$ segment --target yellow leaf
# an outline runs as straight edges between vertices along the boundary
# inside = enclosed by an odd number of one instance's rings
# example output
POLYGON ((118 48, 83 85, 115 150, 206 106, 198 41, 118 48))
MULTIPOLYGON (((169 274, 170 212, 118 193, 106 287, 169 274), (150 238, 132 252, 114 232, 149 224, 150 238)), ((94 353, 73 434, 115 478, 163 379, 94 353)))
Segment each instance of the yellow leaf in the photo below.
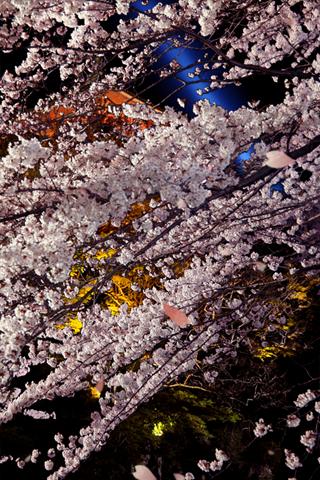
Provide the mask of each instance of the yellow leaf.
POLYGON ((101 395, 101 392, 95 387, 91 387, 89 388, 90 394, 91 396, 96 399, 99 399, 101 395))
POLYGON ((82 328, 82 322, 78 319, 77 315, 72 316, 70 315, 67 320, 64 324, 57 324, 56 323, 55 328, 59 329, 63 329, 67 327, 71 328, 74 334, 76 334, 80 332, 82 328))
POLYGON ((128 278, 117 275, 114 275, 112 278, 113 283, 118 287, 122 289, 123 288, 127 288, 131 286, 131 282, 128 278))
POLYGON ((112 248, 111 248, 107 250, 101 250, 97 251, 97 252, 94 257, 99 260, 107 258, 111 258, 113 256, 117 253, 117 250, 112 248))
POLYGON ((94 279, 89 281, 86 285, 81 288, 76 296, 72 298, 65 298, 65 303, 70 304, 74 304, 82 300, 83 298, 83 304, 87 303, 91 300, 93 293, 89 295, 87 294, 93 290, 93 288, 97 281, 97 279, 94 279))
POLYGON ((68 326, 72 329, 75 334, 80 332, 82 328, 82 323, 78 318, 77 316, 74 317, 69 319, 68 324, 68 326))
POLYGON ((308 297, 308 296, 307 292, 306 292, 301 289, 300 291, 297 291, 291 295, 291 298, 294 299, 302 301, 306 301, 308 297))

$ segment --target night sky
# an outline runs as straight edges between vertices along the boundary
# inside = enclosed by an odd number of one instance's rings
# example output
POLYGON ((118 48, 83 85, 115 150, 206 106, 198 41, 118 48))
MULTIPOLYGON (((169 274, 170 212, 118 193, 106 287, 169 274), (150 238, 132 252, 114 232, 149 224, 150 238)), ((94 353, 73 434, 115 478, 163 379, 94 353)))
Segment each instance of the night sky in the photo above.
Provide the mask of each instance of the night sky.
MULTIPOLYGON (((209 50, 205 49, 199 42, 193 42, 189 48, 173 48, 171 40, 161 45, 154 54, 160 58, 155 65, 156 69, 167 65, 175 59, 180 66, 175 78, 164 79, 161 83, 152 88, 149 86, 159 78, 155 74, 150 76, 143 87, 147 90, 142 96, 157 105, 167 105, 185 113, 191 118, 193 114, 193 106, 197 101, 205 99, 212 103, 231 111, 247 105, 250 101, 260 100, 260 107, 281 102, 284 95, 284 85, 274 82, 270 77, 257 75, 242 82, 241 86, 230 85, 214 91, 210 90, 210 77, 214 75, 221 76, 222 70, 202 70, 201 76, 191 76, 198 61, 201 66, 207 58, 212 56, 209 50), (182 99, 185 104, 184 108, 178 103, 178 99, 182 99), (179 79, 187 84, 181 88, 182 84, 179 79)), ((236 160, 237 170, 239 176, 243 174, 242 162, 249 159, 251 154, 255 150, 252 144, 249 149, 240 154, 236 160)), ((149 10, 157 4, 159 0, 150 0, 146 6, 143 0, 132 2, 133 7, 141 11, 149 10)), ((173 4, 175 0, 163 0, 162 4, 173 4)), ((283 190, 279 183, 270 190, 283 190)), ((138 13, 130 12, 129 17, 134 18, 138 13)))

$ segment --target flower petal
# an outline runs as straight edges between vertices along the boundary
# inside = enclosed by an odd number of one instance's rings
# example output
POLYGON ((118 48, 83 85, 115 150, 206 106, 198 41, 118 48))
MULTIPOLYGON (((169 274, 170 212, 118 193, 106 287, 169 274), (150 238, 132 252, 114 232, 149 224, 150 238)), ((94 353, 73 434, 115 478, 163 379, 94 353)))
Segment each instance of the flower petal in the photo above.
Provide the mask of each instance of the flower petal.
POLYGON ((174 473, 173 475, 175 479, 176 480, 185 480, 185 475, 178 473, 174 473))
POLYGON ((177 325, 181 327, 185 327, 186 325, 190 323, 190 321, 186 314, 177 308, 169 305, 169 304, 164 303, 163 305, 163 309, 166 315, 177 325))
POLYGON ((138 480, 157 480, 156 478, 148 468, 144 465, 136 465, 135 467, 135 471, 131 474, 138 480))
POLYGON ((95 389, 101 393, 103 391, 104 385, 104 380, 102 377, 97 383, 95 386, 95 389))
POLYGON ((269 151, 266 155, 267 159, 265 160, 264 165, 266 165, 272 168, 283 168, 294 164, 295 160, 290 157, 283 152, 279 150, 275 150, 277 151, 269 151))

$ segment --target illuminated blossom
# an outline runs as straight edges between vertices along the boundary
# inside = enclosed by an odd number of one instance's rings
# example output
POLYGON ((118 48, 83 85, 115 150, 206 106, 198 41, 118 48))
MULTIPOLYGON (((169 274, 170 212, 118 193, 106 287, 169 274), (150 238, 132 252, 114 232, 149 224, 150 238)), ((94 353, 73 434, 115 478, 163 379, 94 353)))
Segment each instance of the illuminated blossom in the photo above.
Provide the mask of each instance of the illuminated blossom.
POLYGON ((314 407, 315 411, 318 413, 320 413, 320 401, 316 401, 318 402, 315 402, 314 407))
POLYGON ((287 416, 287 426, 290 428, 296 427, 300 424, 300 420, 301 421, 299 417, 293 414, 287 416))
MULTIPOLYGON (((85 0, 6 0, 1 2, 0 50, 18 60, 1 77, 0 257, 0 423, 5 423, 27 414, 32 421, 55 419, 55 412, 36 410, 38 406, 94 389, 93 408, 87 423, 69 438, 55 432, 49 452, 33 450, 26 458, 48 472, 48 480, 66 479, 107 443, 113 431, 162 388, 200 366, 208 383, 217 381, 222 366, 234 362, 241 346, 250 347, 252 338, 260 334, 276 311, 271 299, 302 305, 308 293, 289 291, 295 275, 313 283, 320 260, 318 204, 319 192, 319 84, 320 58, 317 52, 320 31, 316 15, 318 1, 294 2, 251 2, 180 0, 167 5, 159 2, 147 12, 130 12, 132 1, 92 2, 85 0), (160 89, 162 79, 178 77, 183 66, 177 52, 155 72, 160 45, 175 49, 205 42, 211 55, 185 70, 185 78, 196 84, 199 96, 189 116, 181 111, 186 104, 181 98, 175 107, 153 108, 123 91, 132 87, 138 97, 142 80, 157 74, 160 89), (205 99, 209 86, 201 86, 210 70, 210 89, 241 84, 246 78, 263 76, 284 86, 286 93, 275 105, 259 105, 254 101, 231 112, 205 99), (240 178, 234 165, 239 154, 254 143, 254 151, 240 178), (272 151, 282 162, 277 171, 263 164, 272 151), (54 93, 51 88, 52 72, 61 80, 54 93), (270 193, 270 186, 281 182, 284 191, 270 193), (298 169, 307 170, 311 178, 302 182, 298 169), (122 102, 114 101, 115 90, 122 90, 122 102), (39 368, 45 373, 39 378, 32 374, 39 368), (257 249, 272 252, 260 258, 257 249), (105 29, 111 18, 114 30, 105 29), (231 25, 224 34, 226 19, 231 25)), ((198 461, 203 471, 219 471, 228 456, 217 449, 215 459, 198 461)), ((318 396, 311 390, 299 395, 294 405, 301 409, 318 396)), ((254 436, 262 437, 272 430, 261 418, 255 425, 254 436)), ((304 446, 313 449, 315 432, 308 431, 300 438, 304 446)), ((287 450, 286 461, 289 468, 301 466, 299 458, 287 450)), ((4 454, 1 461, 11 461, 21 468, 29 461, 4 454)), ((186 82, 180 80, 176 99, 186 82)))
POLYGON ((308 404, 308 403, 316 398, 316 394, 312 391, 309 388, 307 391, 301 394, 299 394, 295 402, 294 403, 297 407, 302 408, 308 404))
POLYGON ((52 470, 52 469, 54 465, 54 463, 50 460, 48 460, 44 462, 44 464, 45 470, 49 471, 52 470))
POLYGON ((314 419, 314 415, 312 411, 311 411, 307 413, 306 416, 306 420, 308 421, 312 421, 314 419))
POLYGON ((292 470, 294 470, 297 468, 302 467, 302 464, 301 464, 298 456, 296 455, 291 451, 287 449, 285 449, 285 463, 288 468, 292 470))
POLYGON ((258 422, 257 421, 255 425, 254 433, 257 438, 265 436, 268 432, 272 431, 272 429, 271 425, 266 425, 264 421, 264 419, 260 418, 258 422))
POLYGON ((201 470, 205 472, 209 472, 210 470, 210 462, 206 460, 199 460, 197 464, 197 465, 201 470))
POLYGON ((309 449, 312 449, 315 445, 317 437, 317 436, 316 432, 309 430, 308 429, 300 438, 300 442, 309 449))

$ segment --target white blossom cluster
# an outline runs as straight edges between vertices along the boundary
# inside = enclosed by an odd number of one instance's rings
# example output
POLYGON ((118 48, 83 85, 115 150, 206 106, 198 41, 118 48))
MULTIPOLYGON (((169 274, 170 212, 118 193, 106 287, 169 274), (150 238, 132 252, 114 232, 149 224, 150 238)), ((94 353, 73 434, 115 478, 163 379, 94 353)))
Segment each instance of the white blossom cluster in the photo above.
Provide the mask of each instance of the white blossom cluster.
POLYGON ((222 450, 216 448, 215 451, 215 459, 211 462, 207 460, 202 459, 198 461, 198 466, 202 471, 207 472, 214 471, 212 472, 219 471, 222 469, 224 463, 228 461, 229 459, 228 455, 222 450))
MULTIPOLYGON (((299 439, 301 444, 305 447, 306 452, 310 454, 318 448, 316 446, 318 442, 319 432, 318 428, 320 408, 319 407, 319 401, 316 401, 319 396, 319 392, 309 389, 306 390, 306 391, 298 395, 296 400, 294 402, 295 406, 299 409, 297 413, 294 413, 287 416, 287 426, 290 428, 295 428, 299 426, 303 426, 303 419, 307 422, 310 429, 310 424, 315 426, 313 430, 309 429, 305 430, 303 429, 299 439), (303 417, 301 412, 307 405, 310 409, 303 417)), ((299 467, 303 467, 303 461, 301 461, 296 454, 287 449, 285 449, 286 466, 291 469, 294 470, 299 467)))
POLYGON ((302 408, 304 407, 310 402, 316 398, 316 393, 313 391, 309 389, 306 392, 299 394, 297 398, 294 402, 294 403, 297 407, 302 408))

